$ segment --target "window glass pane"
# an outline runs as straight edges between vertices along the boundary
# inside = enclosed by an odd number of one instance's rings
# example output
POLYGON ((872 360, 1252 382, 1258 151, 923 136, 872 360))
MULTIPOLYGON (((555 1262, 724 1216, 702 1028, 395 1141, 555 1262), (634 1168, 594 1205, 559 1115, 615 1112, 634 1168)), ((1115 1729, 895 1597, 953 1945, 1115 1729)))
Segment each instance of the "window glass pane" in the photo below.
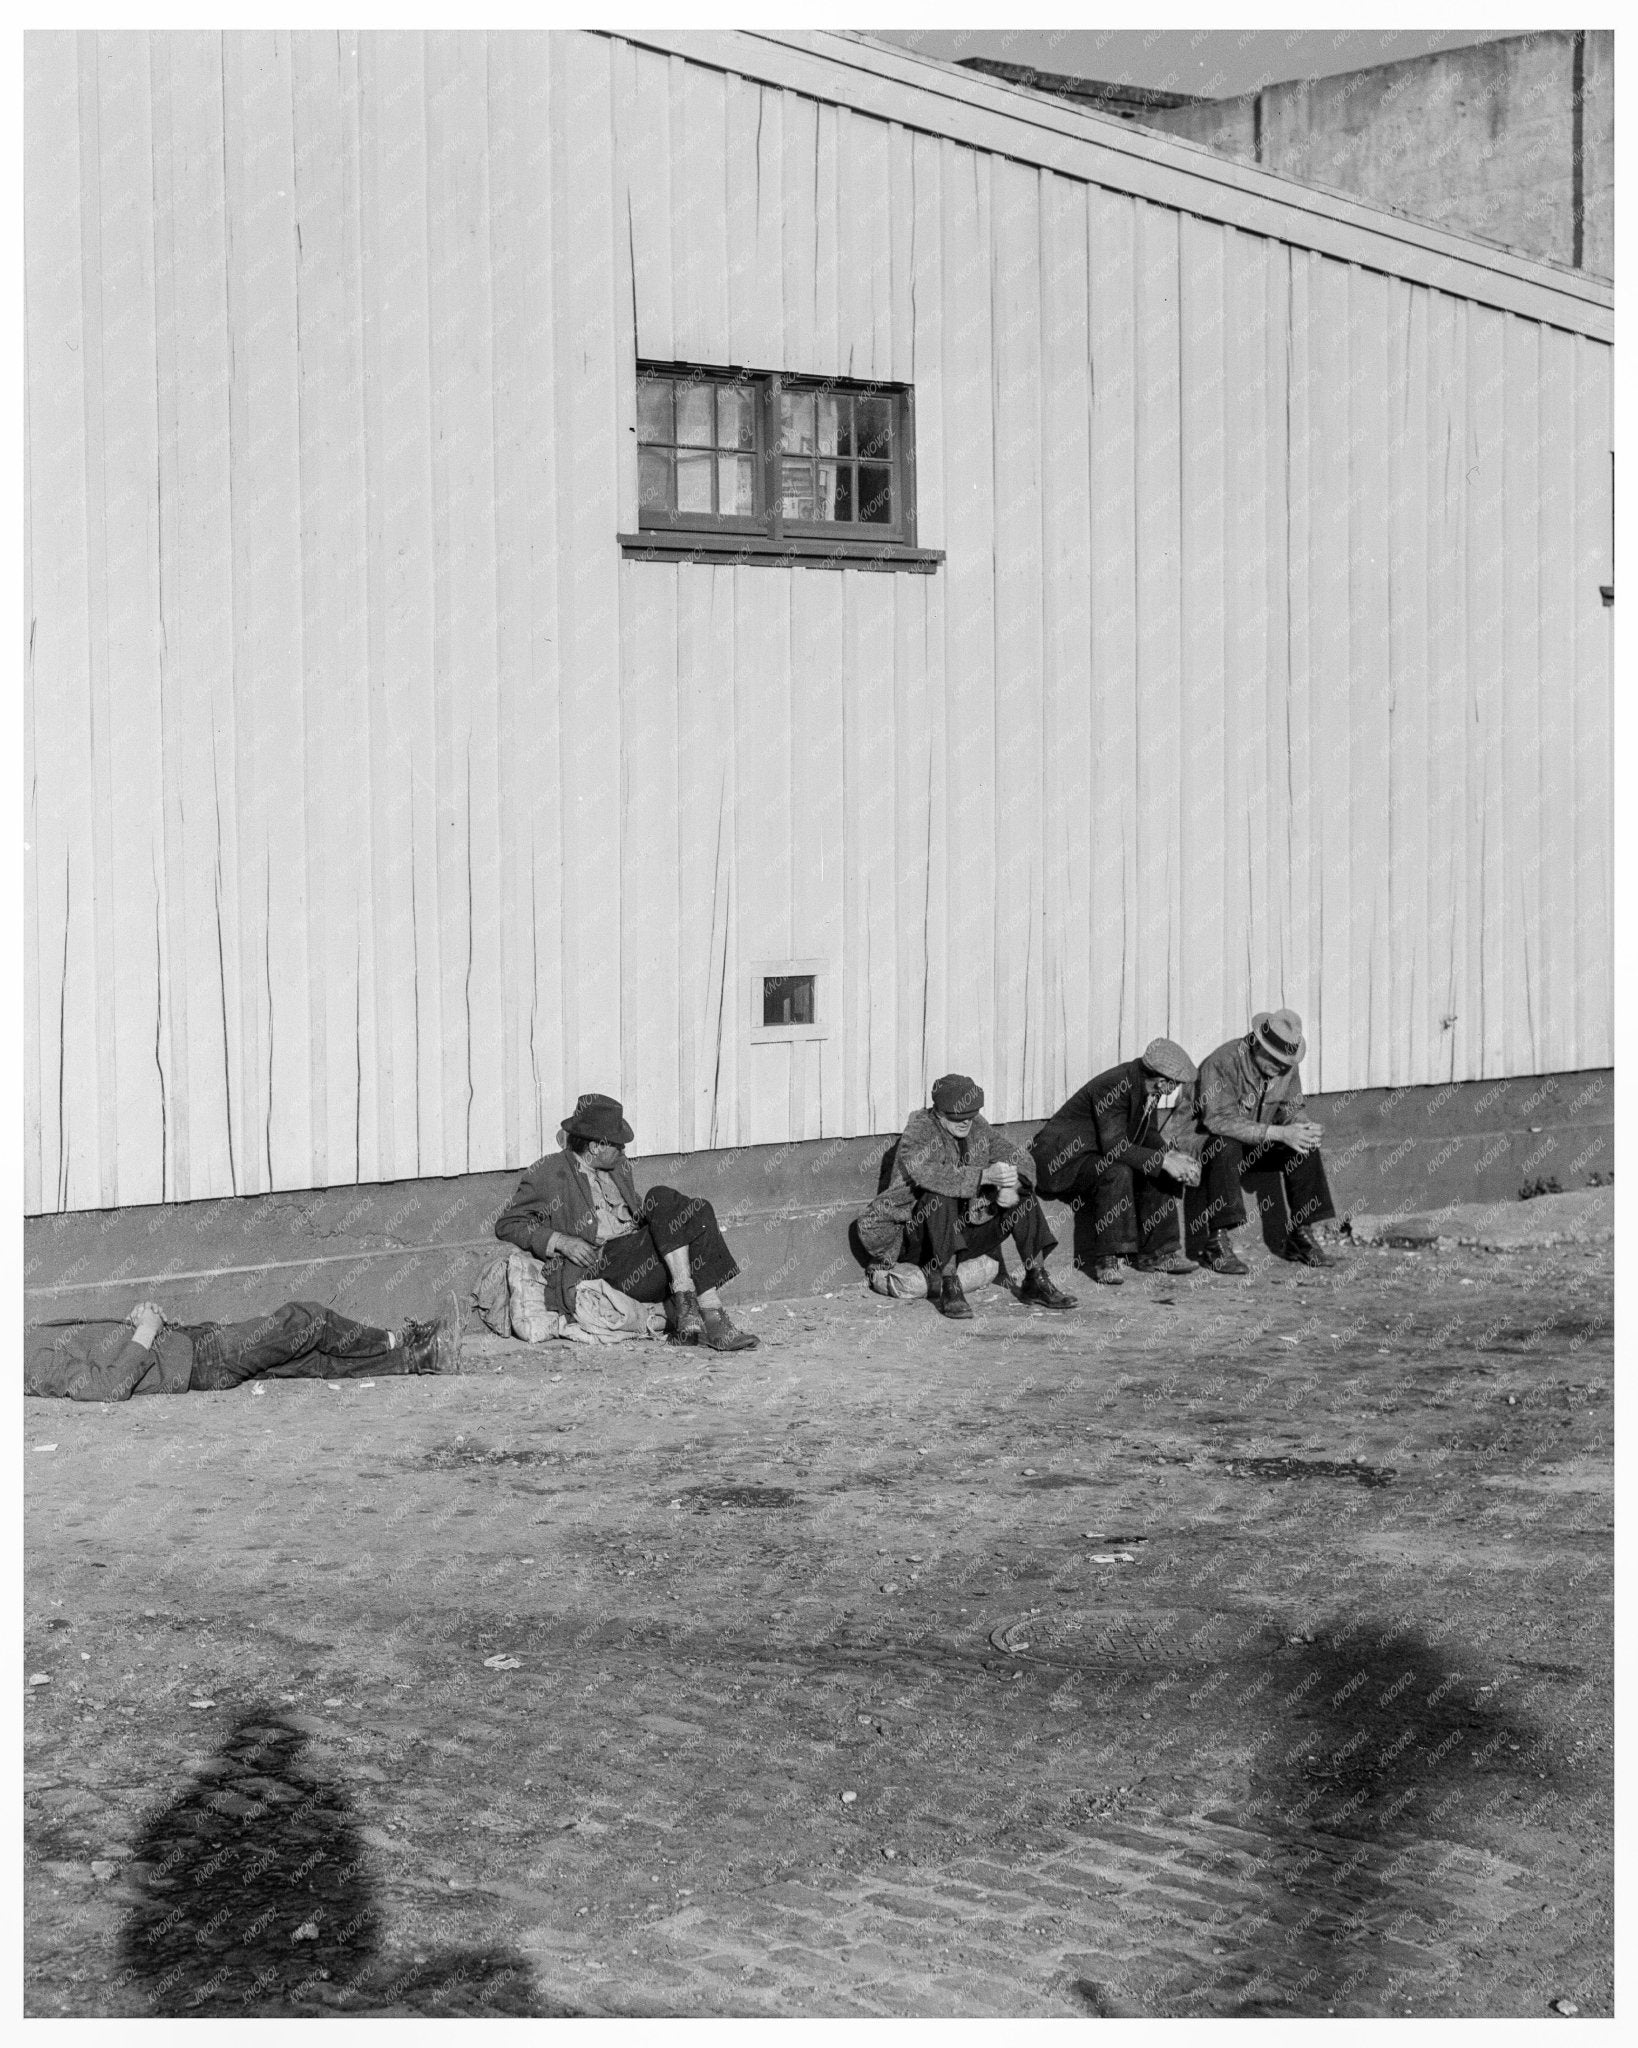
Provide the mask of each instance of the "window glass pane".
POLYGON ((781 462, 781 492, 782 514, 786 519, 811 520, 815 517, 813 467, 810 462, 786 459, 781 462))
POLYGON ((711 447, 714 443, 714 387, 708 384, 693 383, 679 385, 676 396, 677 439, 680 444, 693 447, 711 447))
POLYGON ((812 452, 814 448, 814 396, 811 392, 781 393, 780 448, 793 453, 812 452))
POLYGON ((860 397, 856 402, 857 453, 863 456, 876 456, 886 460, 891 450, 893 401, 884 397, 860 397))
POLYGON ((763 1025, 776 1028, 793 1025, 811 1025, 814 1021, 815 995, 815 976, 808 975, 764 976, 763 981, 763 1025))
POLYGON ((669 450, 642 448, 639 453, 640 507, 645 510, 668 511, 672 509, 672 457, 669 450))
POLYGON ((858 471, 858 508, 855 515, 859 520, 888 524, 893 524, 892 491, 892 472, 890 467, 860 464, 858 471))
POLYGON ((712 474, 713 458, 708 454, 702 455, 679 453, 676 459, 676 508, 679 513, 700 513, 709 514, 713 511, 712 492, 712 474))
POLYGON ((668 443, 672 441, 672 384, 670 379, 644 377, 639 379, 637 389, 637 417, 639 443, 668 443))
POLYGON ((820 463, 819 468, 819 485, 816 516, 821 519, 852 521, 855 516, 853 509, 853 465, 845 463, 838 464, 820 463))
POLYGON ((726 449, 754 450, 756 443, 754 393, 744 386, 722 386, 717 393, 718 417, 717 446, 726 449))
POLYGON ((851 452, 851 398, 831 394, 818 394, 817 399, 817 451, 821 454, 847 454, 851 452))
POLYGON ((726 514, 751 517, 755 512, 755 460, 742 456, 718 457, 719 512, 726 514))

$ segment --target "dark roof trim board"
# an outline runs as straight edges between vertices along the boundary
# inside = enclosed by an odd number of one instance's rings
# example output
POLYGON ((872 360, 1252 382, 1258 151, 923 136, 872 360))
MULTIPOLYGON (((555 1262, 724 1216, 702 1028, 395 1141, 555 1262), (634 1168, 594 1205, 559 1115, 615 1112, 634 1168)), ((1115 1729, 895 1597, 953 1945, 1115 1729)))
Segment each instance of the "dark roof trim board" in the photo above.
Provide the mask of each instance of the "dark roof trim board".
POLYGON ((984 57, 958 59, 958 67, 999 79, 1004 83, 1075 102, 1086 101, 1094 106, 1117 105, 1163 110, 1212 103, 1206 96, 1171 92, 1154 88, 1090 79, 1074 75, 1052 73, 984 57))
POLYGON ((1607 342, 1613 341, 1613 290, 1585 273, 1559 269, 1359 201, 1215 155, 1203 146, 852 35, 827 32, 660 30, 593 32, 855 111, 1359 265, 1607 342))

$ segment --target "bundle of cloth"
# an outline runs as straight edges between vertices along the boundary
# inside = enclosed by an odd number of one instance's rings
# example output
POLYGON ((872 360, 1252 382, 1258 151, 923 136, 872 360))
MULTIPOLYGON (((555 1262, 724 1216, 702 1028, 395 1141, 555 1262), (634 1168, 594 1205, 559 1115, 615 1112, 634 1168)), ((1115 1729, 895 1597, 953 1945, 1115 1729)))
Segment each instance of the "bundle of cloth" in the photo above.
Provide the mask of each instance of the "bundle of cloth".
POLYGON ((604 1344, 664 1338, 667 1328, 663 1304, 642 1304, 601 1278, 582 1279, 572 1290, 572 1314, 550 1305, 546 1264, 530 1254, 516 1249, 486 1266, 474 1289, 474 1302, 481 1320, 495 1333, 533 1344, 556 1339, 581 1343, 604 1344))

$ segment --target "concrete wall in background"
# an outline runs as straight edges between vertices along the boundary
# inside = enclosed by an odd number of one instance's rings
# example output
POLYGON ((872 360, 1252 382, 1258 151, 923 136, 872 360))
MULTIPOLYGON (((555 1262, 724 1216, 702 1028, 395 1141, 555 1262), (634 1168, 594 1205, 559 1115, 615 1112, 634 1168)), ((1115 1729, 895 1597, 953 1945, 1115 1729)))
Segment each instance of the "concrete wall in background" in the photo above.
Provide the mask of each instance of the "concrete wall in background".
MULTIPOLYGON (((25 1224, 25 1320, 30 1323, 76 1316, 123 1316, 137 1299, 154 1298, 176 1321, 241 1319, 289 1299, 317 1299, 361 1318, 393 1324, 430 1309, 450 1286, 466 1296, 483 1265, 501 1251, 492 1224, 517 1184, 517 1169, 481 1175, 36 1218, 25 1224)), ((1542 1077, 1309 1097, 1326 1133, 1326 1155, 1339 1214, 1393 1214, 1476 1200, 1510 1200, 1535 1181, 1556 1180, 1567 1192, 1613 1170, 1613 1073, 1607 1069, 1542 1077)), ((743 1273, 732 1294, 742 1300, 794 1297, 863 1284, 847 1227, 875 1190, 890 1137, 876 1136, 651 1156, 633 1161, 640 1188, 667 1182, 712 1200, 743 1273)), ((1054 1202, 1046 1213, 1064 1243, 1055 1263, 1068 1272, 1072 1213, 1054 1202)), ((1021 1141, 1038 1127, 1030 1121, 1008 1126, 1021 1141)))
POLYGON ((1238 98, 1143 112, 1143 123, 1308 183, 1346 191, 1456 231, 1482 237, 1538 259, 1613 278, 1614 60, 1612 31, 1558 31, 1525 34, 1325 78, 1290 80, 1238 98))

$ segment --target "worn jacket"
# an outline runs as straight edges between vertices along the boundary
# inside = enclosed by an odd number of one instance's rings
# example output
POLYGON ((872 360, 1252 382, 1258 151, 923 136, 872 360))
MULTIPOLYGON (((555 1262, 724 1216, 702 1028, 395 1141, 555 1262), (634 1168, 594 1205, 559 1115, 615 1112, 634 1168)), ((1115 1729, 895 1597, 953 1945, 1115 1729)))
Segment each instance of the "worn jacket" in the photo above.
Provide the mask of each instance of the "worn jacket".
POLYGON ((25 1330, 25 1394, 89 1401, 123 1401, 135 1395, 183 1393, 189 1390, 194 1354, 192 1338, 185 1329, 164 1327, 151 1348, 138 1345, 129 1322, 88 1321, 40 1324, 25 1330))
MULTIPOLYGON (((548 1304, 561 1314, 574 1315, 573 1288, 590 1273, 547 1249, 552 1232, 579 1237, 594 1245, 598 1242, 596 1212, 586 1178, 565 1144, 559 1151, 537 1160, 523 1176, 509 1204, 495 1223, 495 1235, 540 1259, 544 1263, 548 1304)), ((634 1218, 640 1215, 642 1206, 628 1162, 622 1157, 609 1172, 634 1218)))
POLYGON ((1249 1034, 1218 1047, 1200 1065, 1197 1086, 1198 1114, 1202 1128, 1209 1133, 1232 1138, 1249 1147, 1263 1143, 1267 1127, 1303 1120, 1306 1106, 1297 1066, 1268 1078, 1258 1071, 1252 1056, 1249 1034))
POLYGON ((994 1162, 1009 1162, 1018 1169, 1020 1180, 1034 1187, 1036 1166, 1028 1152, 976 1115, 967 1139, 967 1160, 961 1162, 959 1141, 942 1127, 928 1108, 913 1112, 896 1147, 890 1182, 865 1211, 865 1217, 878 1222, 908 1222, 920 1192, 927 1191, 971 1199, 978 1195, 983 1171, 994 1162))
POLYGON ((1148 1093, 1148 1072, 1140 1058, 1111 1068, 1084 1084, 1037 1133, 1030 1146, 1038 1169, 1038 1185, 1043 1193, 1069 1192, 1089 1165, 1095 1173, 1121 1164, 1152 1178, 1161 1175, 1167 1147, 1148 1093))

